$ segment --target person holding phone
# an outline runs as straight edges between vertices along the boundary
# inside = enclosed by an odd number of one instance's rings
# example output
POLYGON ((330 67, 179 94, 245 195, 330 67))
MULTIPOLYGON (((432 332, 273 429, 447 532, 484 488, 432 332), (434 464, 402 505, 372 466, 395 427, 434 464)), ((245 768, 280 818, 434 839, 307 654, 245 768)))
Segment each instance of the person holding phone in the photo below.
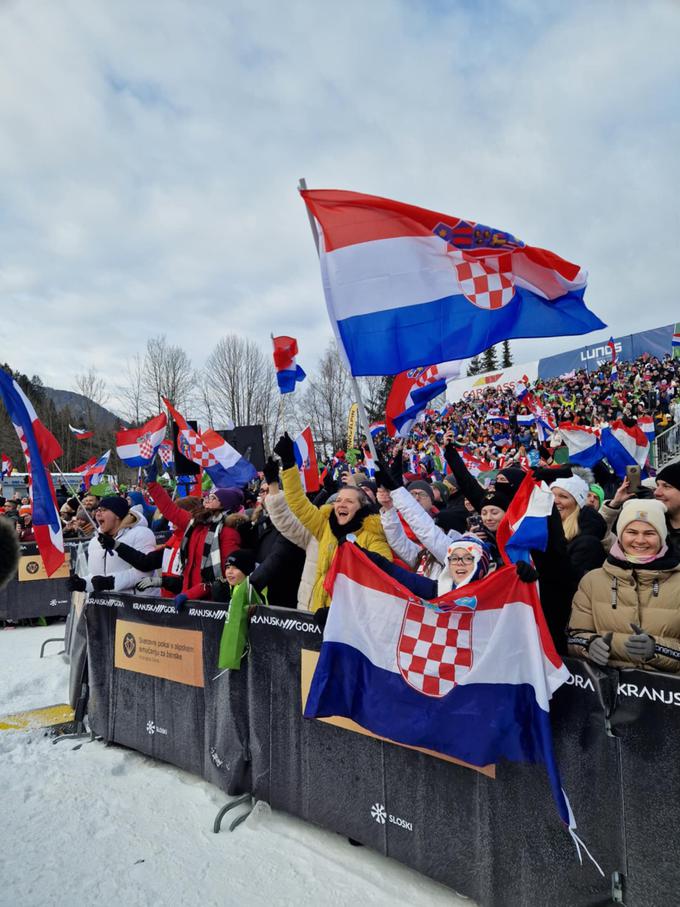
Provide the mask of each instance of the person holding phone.
POLYGON ((569 654, 587 658, 601 667, 630 667, 676 673, 680 672, 680 557, 669 549, 665 505, 659 501, 630 499, 623 504, 616 528, 617 540, 601 569, 591 571, 583 577, 573 600, 568 633, 569 654))

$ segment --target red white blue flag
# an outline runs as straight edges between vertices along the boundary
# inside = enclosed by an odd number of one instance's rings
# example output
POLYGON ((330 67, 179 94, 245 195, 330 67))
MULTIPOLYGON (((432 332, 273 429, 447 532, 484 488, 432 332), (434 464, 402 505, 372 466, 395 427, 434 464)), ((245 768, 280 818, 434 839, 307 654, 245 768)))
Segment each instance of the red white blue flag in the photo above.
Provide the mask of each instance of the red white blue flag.
POLYGON ((386 404, 386 432, 391 438, 398 433, 401 437, 406 437, 429 401, 445 391, 448 380, 456 378, 460 375, 461 363, 456 361, 436 363, 426 367, 411 368, 395 376, 386 404))
POLYGON ((215 431, 210 429, 200 434, 192 429, 181 415, 165 397, 165 403, 178 428, 177 446, 180 453, 185 457, 201 467, 209 476, 216 487, 243 487, 257 477, 257 469, 215 431))
POLYGON ((49 464, 62 455, 63 451, 57 440, 39 420, 33 406, 14 379, 0 368, 0 392, 24 452, 29 480, 29 492, 34 533, 47 574, 51 576, 65 561, 62 529, 49 464))
POLYGON ((127 465, 131 467, 141 467, 149 465, 154 459, 159 448, 164 439, 167 423, 167 416, 163 413, 156 416, 140 427, 122 430, 116 433, 116 448, 119 458, 127 465))
POLYGON ((110 455, 110 450, 107 450, 104 454, 99 457, 94 456, 83 464, 75 469, 74 472, 78 473, 82 476, 82 480, 85 490, 88 490, 96 478, 103 474, 107 466, 110 455))
POLYGON ((310 426, 306 426, 303 430, 294 440, 294 451, 304 490, 309 493, 318 491, 320 487, 320 480, 317 459, 310 426))
POLYGON ((513 568, 503 568, 486 579, 427 603, 417 599, 397 581, 381 571, 353 544, 340 545, 325 582, 332 599, 321 650, 304 712, 306 718, 337 716, 350 718, 375 734, 406 745, 428 749, 480 767, 506 760, 544 764, 560 817, 570 830, 576 826, 562 787, 553 750, 549 711, 551 696, 570 676, 556 651, 546 625, 535 583, 521 583, 513 568))
POLYGON ((527 473, 514 496, 510 505, 497 530, 497 543, 501 554, 507 563, 516 563, 521 560, 531 563, 530 550, 546 551, 548 539, 548 519, 553 510, 554 498, 546 483, 537 483, 531 473, 527 473))
POLYGON ((273 357, 279 389, 282 394, 293 392, 297 383, 302 381, 306 376, 305 372, 296 362, 296 357, 298 353, 297 339, 287 336, 272 337, 273 347, 273 357))
POLYGON ((2 457, 0 471, 0 475, 3 477, 7 476, 7 477, 11 476, 14 467, 12 461, 9 457, 2 453, 2 457))
POLYGON ((391 375, 420 365, 470 357, 505 339, 585 334, 605 326, 583 303, 587 272, 550 251, 524 244, 506 231, 384 198, 343 190, 301 190, 302 199, 318 224, 321 274, 329 315, 348 368, 353 375, 391 375))
POLYGON ((163 440, 158 449, 158 453, 165 470, 174 470, 174 454, 172 442, 168 440, 163 440))

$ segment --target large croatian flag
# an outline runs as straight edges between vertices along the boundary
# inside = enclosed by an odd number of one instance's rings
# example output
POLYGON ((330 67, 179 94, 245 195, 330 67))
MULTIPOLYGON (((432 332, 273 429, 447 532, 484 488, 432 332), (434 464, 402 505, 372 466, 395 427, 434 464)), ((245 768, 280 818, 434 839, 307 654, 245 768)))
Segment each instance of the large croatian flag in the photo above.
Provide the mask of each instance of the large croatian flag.
POLYGON ((33 406, 14 379, 0 368, 0 393, 20 442, 26 460, 34 535, 48 576, 52 575, 65 561, 63 534, 49 464, 63 454, 61 446, 45 426, 40 422, 33 406))
POLYGON ((141 467, 149 465, 154 459, 159 448, 164 439, 167 422, 167 416, 163 413, 156 416, 140 427, 118 431, 116 435, 116 447, 119 458, 127 465, 131 467, 141 467))
POLYGON ((320 481, 318 465, 311 428, 308 424, 294 440, 294 452, 304 490, 309 493, 318 491, 320 487, 320 481))
POLYGON ((500 552, 506 562, 516 563, 522 561, 530 562, 530 550, 546 551, 548 542, 548 519, 553 509, 555 499, 546 483, 538 483, 533 477, 531 473, 527 473, 514 496, 510 505, 497 530, 497 541, 500 552))
POLYGON ((568 826, 573 820, 560 781, 553 751, 548 707, 553 694, 570 676, 556 652, 540 606, 536 584, 521 584, 513 568, 502 569, 483 581, 452 592, 431 603, 416 599, 406 588, 380 570, 354 544, 340 546, 325 582, 332 598, 320 655, 305 709, 306 718, 338 716, 350 718, 372 732, 393 741, 442 753, 481 767, 504 759, 545 764, 561 818, 568 826))
POLYGON ((603 454, 619 477, 623 478, 626 473, 626 467, 637 465, 644 471, 651 441, 638 425, 627 426, 619 419, 601 430, 601 446, 603 454))
POLYGON ((180 453, 188 459, 200 466, 209 476, 216 487, 243 487, 257 477, 257 471, 251 462, 244 458, 215 431, 210 429, 200 434, 194 431, 179 412, 164 398, 165 403, 178 428, 177 446, 180 453))
POLYGON ((352 375, 388 375, 426 363, 471 357, 504 339, 585 334, 605 326, 582 302, 588 277, 585 271, 548 250, 527 246, 508 233, 455 217, 383 198, 341 190, 301 190, 302 198, 319 225, 322 279, 330 318, 352 375))

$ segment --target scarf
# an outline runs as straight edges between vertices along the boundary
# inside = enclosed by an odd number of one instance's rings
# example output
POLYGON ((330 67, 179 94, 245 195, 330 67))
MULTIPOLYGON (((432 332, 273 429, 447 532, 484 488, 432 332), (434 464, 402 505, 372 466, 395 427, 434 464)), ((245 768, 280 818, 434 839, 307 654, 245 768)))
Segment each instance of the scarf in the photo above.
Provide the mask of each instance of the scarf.
POLYGON ((623 561, 635 566, 650 564, 655 561, 662 559, 668 552, 668 547, 665 542, 658 552, 649 556, 638 556, 627 553, 622 548, 618 539, 612 545, 610 552, 610 556, 620 561, 623 561))
POLYGON ((337 520, 334 510, 332 510, 329 516, 329 525, 334 536, 339 540, 344 538, 351 533, 357 533, 361 530, 365 518, 372 513, 370 507, 361 507, 357 512, 347 523, 340 525, 337 520))
MULTIPOLYGON (((205 538, 200 566, 201 578, 204 583, 211 583, 217 579, 223 577, 220 546, 220 536, 227 514, 221 513, 212 518, 208 524, 208 531, 205 538)), ((183 570, 185 569, 187 558, 189 542, 191 536, 198 525, 207 525, 204 521, 197 523, 196 518, 192 518, 184 534, 180 547, 180 556, 183 570)))

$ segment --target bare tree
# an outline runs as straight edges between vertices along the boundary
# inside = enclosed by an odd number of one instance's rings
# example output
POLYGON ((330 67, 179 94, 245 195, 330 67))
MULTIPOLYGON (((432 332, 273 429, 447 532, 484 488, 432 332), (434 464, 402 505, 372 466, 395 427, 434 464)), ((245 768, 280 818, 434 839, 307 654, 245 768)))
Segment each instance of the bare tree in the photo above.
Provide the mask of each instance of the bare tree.
POLYGON ((95 414, 95 405, 104 406, 110 397, 105 382, 98 374, 94 367, 90 367, 86 373, 75 375, 75 386, 78 391, 87 401, 82 412, 82 416, 87 422, 87 427, 94 430, 96 421, 95 414))
POLYGON ((118 387, 118 396, 123 405, 125 417, 134 424, 140 424, 147 413, 143 406, 144 386, 144 361, 140 354, 136 353, 133 357, 126 362, 126 383, 118 387))
POLYGON ((189 357, 181 347, 168 344, 166 335, 148 339, 143 368, 143 401, 152 412, 162 411, 164 396, 170 399, 172 403, 180 409, 190 402, 195 383, 195 377, 189 357))
POLYGON ((318 372, 308 378, 307 386, 298 403, 297 410, 298 422, 304 424, 309 423, 318 447, 328 453, 330 448, 344 447, 348 412, 353 399, 350 377, 339 355, 335 340, 329 343, 320 362, 318 372))
POLYGON ((253 341, 230 333, 219 341, 206 362, 202 390, 204 411, 210 404, 210 417, 216 422, 231 420, 238 426, 262 424, 266 446, 270 449, 277 427, 278 394, 276 389, 275 372, 271 362, 253 341))

